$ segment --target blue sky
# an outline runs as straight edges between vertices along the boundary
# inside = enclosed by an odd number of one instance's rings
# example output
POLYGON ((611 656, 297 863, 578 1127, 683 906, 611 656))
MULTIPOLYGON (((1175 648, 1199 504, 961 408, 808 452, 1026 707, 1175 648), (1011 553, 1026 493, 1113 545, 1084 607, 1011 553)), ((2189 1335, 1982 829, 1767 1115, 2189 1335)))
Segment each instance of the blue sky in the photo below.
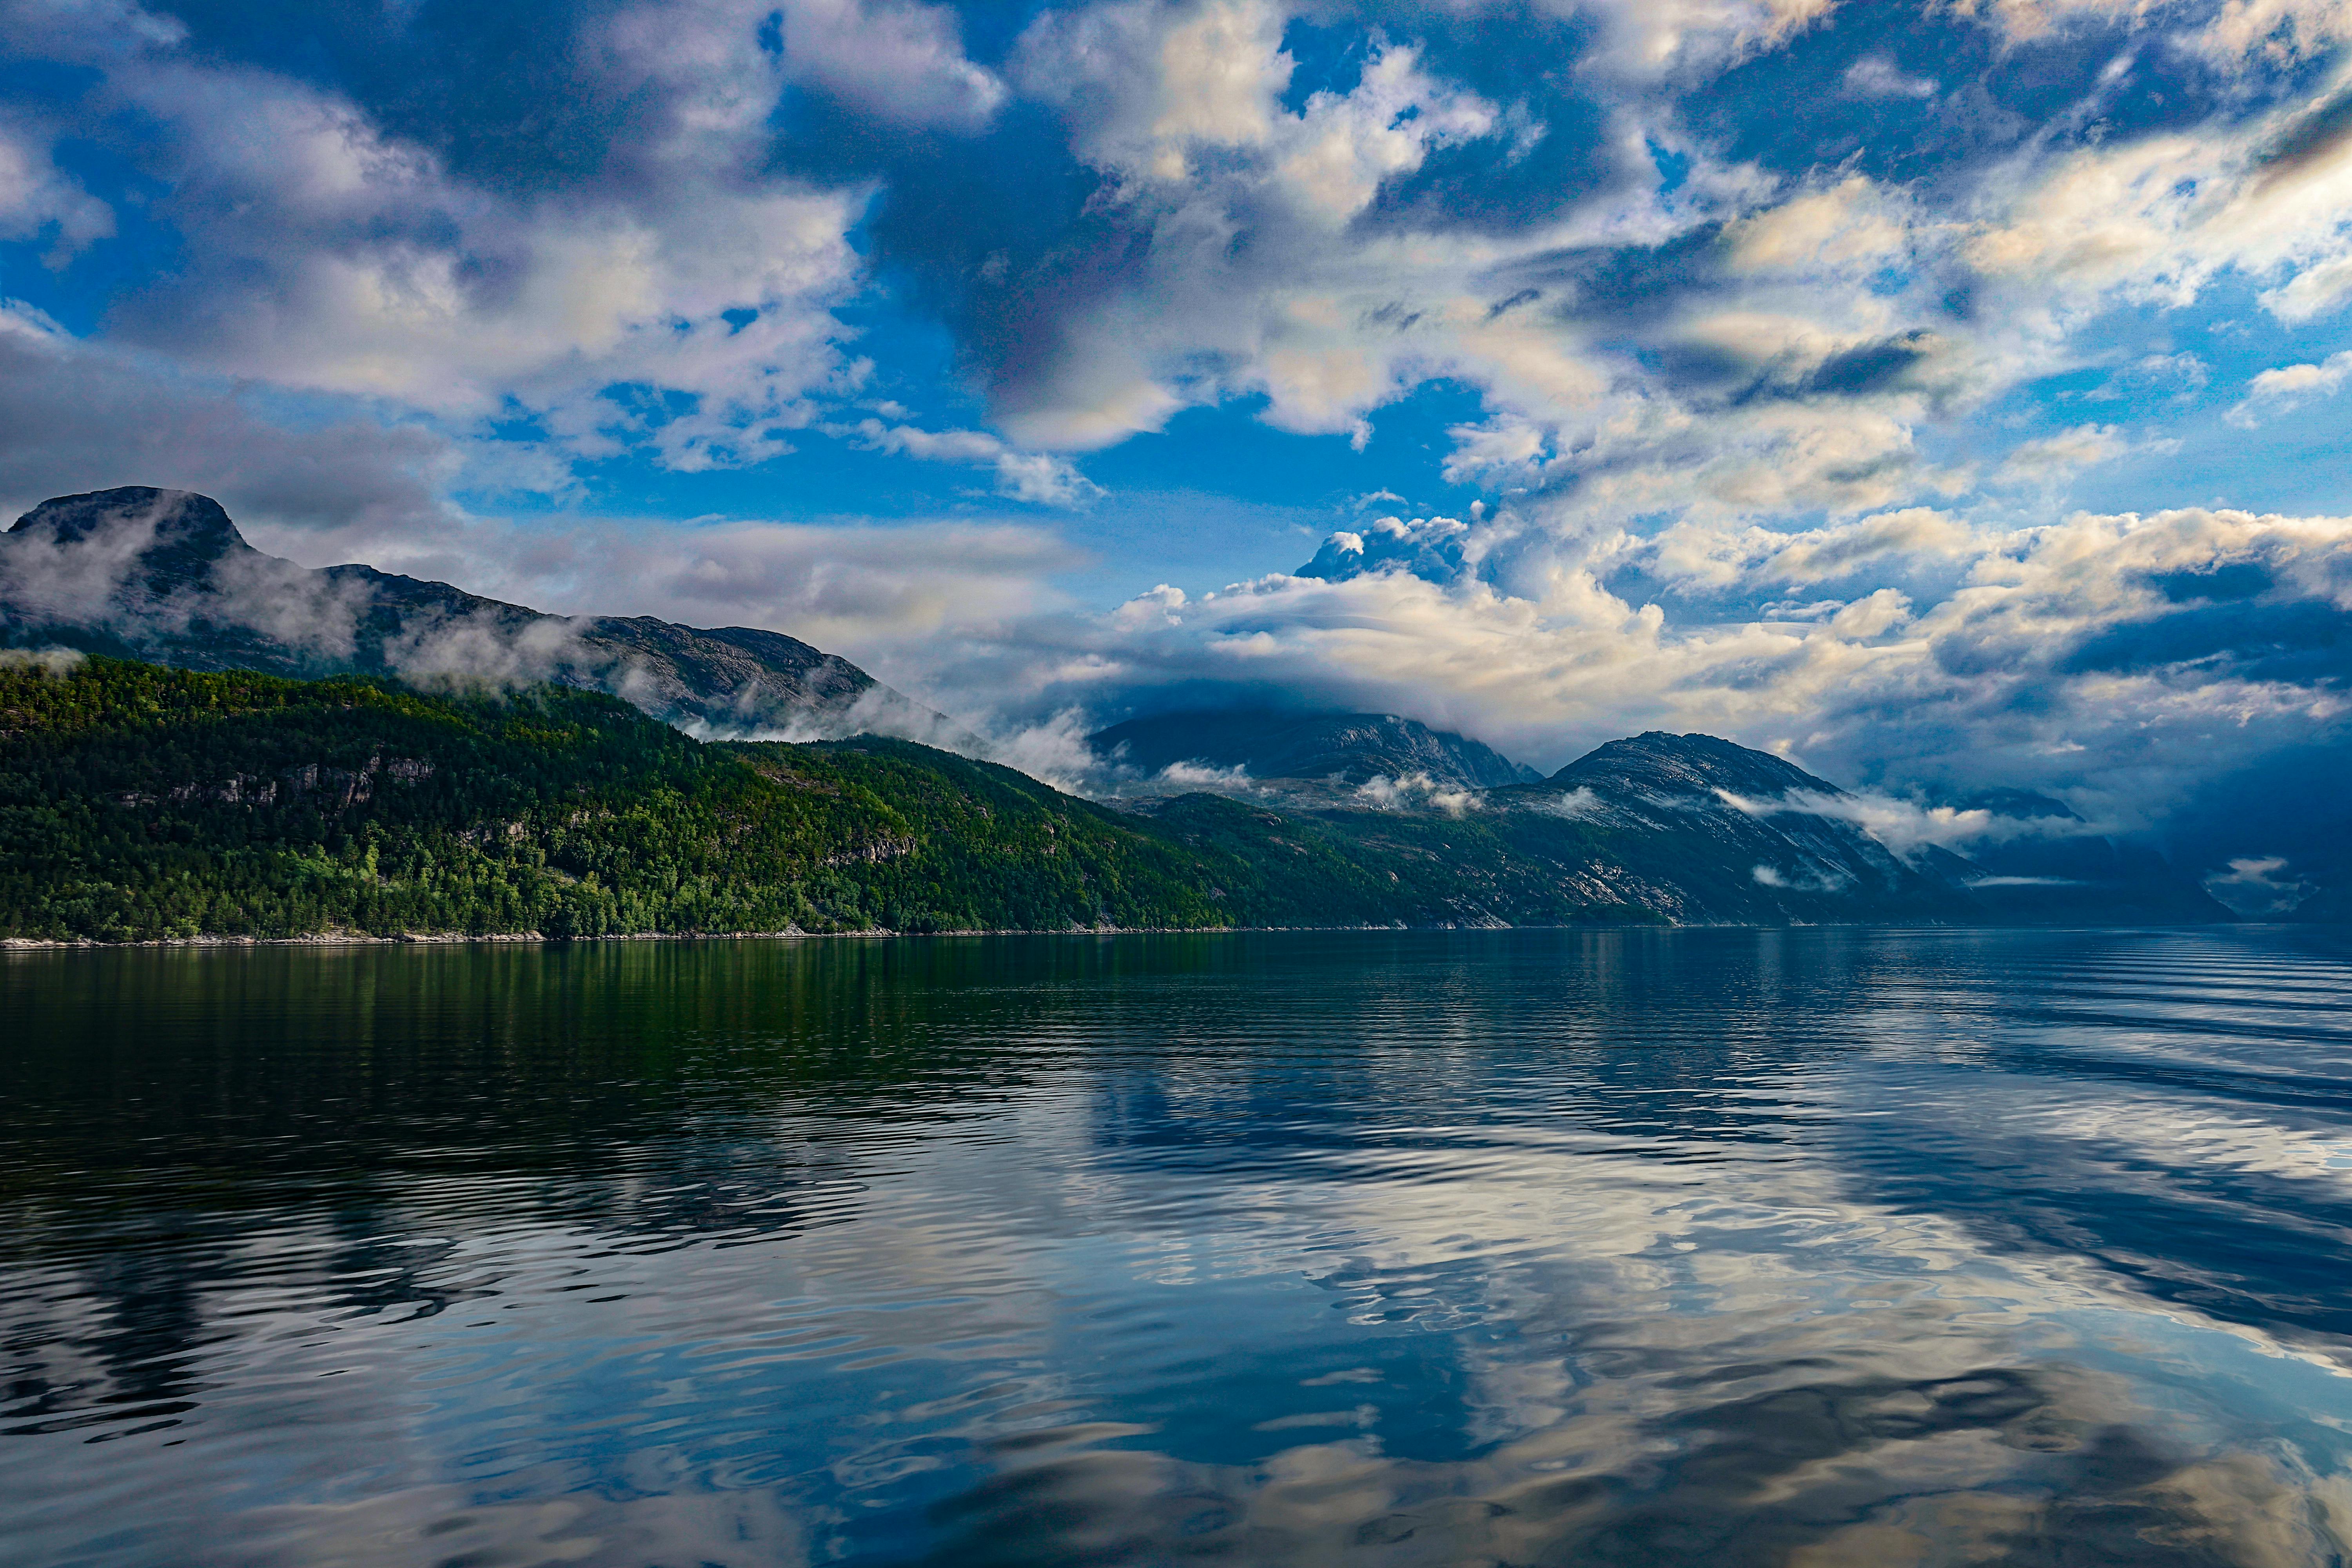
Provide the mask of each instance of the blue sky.
POLYGON ((553 607, 776 626, 846 653, 976 723, 1039 740, 1173 702, 1283 695, 1419 713, 1548 766, 1632 729, 1706 729, 1895 788, 2031 785, 2130 824, 2256 760, 2336 745, 2352 553, 2343 430, 2352 377, 2352 6, 2342 0, 1517 0, 1381 5, 1195 0, 948 6, 912 0, 615 0, 564 5, 0 3, 0 504, 128 482, 215 493, 265 547, 313 563, 359 558, 553 607))

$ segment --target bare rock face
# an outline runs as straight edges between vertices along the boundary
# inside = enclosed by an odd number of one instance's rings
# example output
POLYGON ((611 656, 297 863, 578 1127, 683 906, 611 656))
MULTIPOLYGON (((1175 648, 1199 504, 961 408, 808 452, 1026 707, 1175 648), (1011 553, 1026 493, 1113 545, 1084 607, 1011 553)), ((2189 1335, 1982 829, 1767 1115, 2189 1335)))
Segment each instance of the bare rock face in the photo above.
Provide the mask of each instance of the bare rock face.
POLYGON ((45 500, 0 536, 0 647, 61 647, 194 668, 250 668, 301 678, 351 672, 503 685, 549 681, 613 693, 665 721, 702 734, 833 738, 862 731, 900 734, 953 747, 971 739, 944 718, 880 684, 854 664, 778 632, 742 627, 703 630, 646 617, 563 617, 359 564, 311 570, 252 549, 217 500, 190 492, 127 487, 45 500))

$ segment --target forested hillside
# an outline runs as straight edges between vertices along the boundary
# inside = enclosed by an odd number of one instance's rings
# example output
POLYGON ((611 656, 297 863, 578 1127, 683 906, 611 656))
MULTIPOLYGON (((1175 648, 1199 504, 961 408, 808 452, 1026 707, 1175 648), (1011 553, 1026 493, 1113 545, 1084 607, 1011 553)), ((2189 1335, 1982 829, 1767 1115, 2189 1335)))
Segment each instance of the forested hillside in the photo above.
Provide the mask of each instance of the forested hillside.
POLYGON ((369 677, 302 681, 243 671, 199 672, 94 658, 54 666, 24 659, 0 668, 0 938, 125 941, 178 937, 538 933, 559 937, 689 932, 994 930, 1655 920, 1644 911, 1551 893, 1537 867, 1505 875, 1437 853, 1443 823, 1380 822, 1370 835, 1205 795, 1171 803, 1159 819, 1126 815, 1067 795, 1015 772, 906 742, 869 737, 822 743, 699 742, 614 698, 562 687, 468 694, 423 691, 369 677))
POLYGON ((1811 802, 1836 789, 1783 763, 1706 736, 1647 735, 1603 747, 1540 784, 1513 784, 1412 809, 1284 804, 1202 794, 1151 799, 1116 812, 1005 769, 903 741, 863 737, 819 743, 700 742, 614 698, 566 687, 457 693, 355 675, 310 682, 245 671, 193 671, 102 658, 16 657, 0 667, 0 939, 131 941, 167 938, 535 933, 557 938, 644 933, 1081 929, 1160 927, 1863 921, 1979 923, 2021 917, 1987 905, 1969 887, 1979 868, 1941 852, 1906 860, 1811 802))
POLYGON ((904 742, 873 740, 815 745, 704 745, 604 695, 549 687, 509 695, 434 696, 362 678, 304 682, 240 672, 193 672, 94 658, 60 676, 28 663, 0 670, 0 936, 122 940, 205 934, 275 937, 328 931, 596 935, 622 932, 1067 928, 1075 924, 1218 926, 1239 916, 1214 891, 1238 869, 1225 857, 1186 852, 1015 773, 904 742))

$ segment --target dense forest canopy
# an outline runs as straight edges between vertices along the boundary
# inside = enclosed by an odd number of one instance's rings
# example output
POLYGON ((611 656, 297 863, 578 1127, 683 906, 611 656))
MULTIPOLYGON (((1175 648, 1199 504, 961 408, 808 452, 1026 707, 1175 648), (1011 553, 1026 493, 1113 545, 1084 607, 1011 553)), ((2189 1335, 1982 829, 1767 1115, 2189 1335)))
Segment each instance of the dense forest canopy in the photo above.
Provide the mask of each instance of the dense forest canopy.
POLYGON ((1837 792, 1783 762, 1705 736, 1647 735, 1605 746, 1549 779, 1471 791, 1413 809, 1370 807, 1355 790, 1308 797, 1195 794, 1107 805, 1075 797, 1012 770, 905 741, 867 736, 811 743, 698 741, 612 696, 569 687, 420 687, 359 674, 308 681, 242 670, 185 670, 109 658, 13 655, 0 668, 0 940, 76 941, 519 934, 559 938, 658 934, 1391 925, 1864 921, 1965 923, 2105 915, 2168 920, 2227 918, 2194 888, 2110 878, 1995 878, 1941 850, 1897 855, 1836 814, 1756 801, 1837 792))
MULTIPOLYGON (((423 691, 370 677, 303 681, 240 671, 188 671, 95 658, 62 667, 25 659, 0 669, 0 938, 116 941, 215 936, 535 932, 558 937, 691 932, 1000 930, 1496 921, 1483 907, 1459 909, 1461 874, 1417 847, 1365 845, 1235 801, 1193 796, 1149 817, 1121 815, 1001 768, 905 742, 870 738, 813 744, 699 742, 608 696, 562 688, 423 691)), ((1586 912, 1555 899, 1555 917, 1586 912)))

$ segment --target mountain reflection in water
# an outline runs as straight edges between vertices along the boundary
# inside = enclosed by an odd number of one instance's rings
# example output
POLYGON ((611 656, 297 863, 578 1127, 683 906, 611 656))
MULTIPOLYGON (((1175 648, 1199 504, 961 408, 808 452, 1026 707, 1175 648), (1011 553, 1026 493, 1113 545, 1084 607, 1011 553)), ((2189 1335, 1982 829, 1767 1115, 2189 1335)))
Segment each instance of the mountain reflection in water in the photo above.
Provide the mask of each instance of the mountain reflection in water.
POLYGON ((10 953, 0 976, 0 1557, 49 1563, 1122 1563, 2295 1564, 2341 1562, 2352 1527, 2352 939, 2329 930, 2111 932, 1883 931, 1402 933, 10 953))

